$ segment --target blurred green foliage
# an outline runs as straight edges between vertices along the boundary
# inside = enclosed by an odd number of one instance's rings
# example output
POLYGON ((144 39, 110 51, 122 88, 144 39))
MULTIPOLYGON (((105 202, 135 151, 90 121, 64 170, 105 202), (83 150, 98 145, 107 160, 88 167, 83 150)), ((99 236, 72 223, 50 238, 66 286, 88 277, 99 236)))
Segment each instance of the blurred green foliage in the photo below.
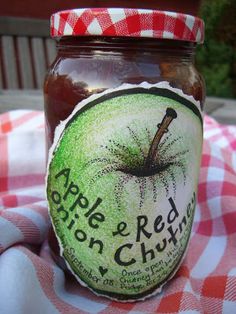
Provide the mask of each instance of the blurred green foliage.
POLYGON ((206 28, 205 37, 205 42, 203 46, 198 47, 196 60, 197 66, 199 70, 205 78, 208 96, 213 96, 229 98, 236 97, 236 0, 204 0, 201 9, 201 17, 204 19, 206 28))

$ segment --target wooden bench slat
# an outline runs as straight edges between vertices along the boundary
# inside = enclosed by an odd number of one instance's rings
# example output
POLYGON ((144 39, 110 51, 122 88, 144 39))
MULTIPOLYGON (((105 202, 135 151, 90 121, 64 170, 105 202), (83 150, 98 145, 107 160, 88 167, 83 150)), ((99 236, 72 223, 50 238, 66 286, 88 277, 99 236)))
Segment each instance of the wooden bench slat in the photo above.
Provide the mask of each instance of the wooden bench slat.
POLYGON ((21 76, 22 86, 25 89, 32 89, 34 86, 32 69, 31 65, 30 52, 29 43, 29 39, 26 37, 17 37, 17 43, 19 55, 19 63, 21 76))
MULTIPOLYGON (((4 88, 3 87, 3 83, 2 74, 1 61, 0 64, 0 89, 4 88)), ((0 52, 1 54, 1 50, 0 52)), ((0 49, 1 49, 1 48, 0 47, 0 49)))
POLYGON ((41 38, 32 38, 32 47, 34 64, 35 70, 36 82, 37 88, 42 88, 46 71, 46 63, 44 50, 43 39, 41 38))
POLYGON ((30 18, 22 18, 10 16, 0 16, 0 56, 2 61, 0 71, 0 88, 9 89, 23 89, 42 88, 46 71, 49 65, 54 61, 56 54, 56 46, 54 41, 49 38, 49 21, 45 20, 30 18))
POLYGON ((9 88, 14 89, 19 88, 16 63, 14 45, 14 41, 13 37, 9 36, 2 36, 2 47, 3 59, 5 78, 6 76, 7 88, 9 88))
POLYGON ((55 59, 56 55, 57 54, 55 41, 49 38, 47 38, 45 42, 46 46, 46 49, 48 58, 48 62, 49 62, 48 66, 50 66, 55 59))

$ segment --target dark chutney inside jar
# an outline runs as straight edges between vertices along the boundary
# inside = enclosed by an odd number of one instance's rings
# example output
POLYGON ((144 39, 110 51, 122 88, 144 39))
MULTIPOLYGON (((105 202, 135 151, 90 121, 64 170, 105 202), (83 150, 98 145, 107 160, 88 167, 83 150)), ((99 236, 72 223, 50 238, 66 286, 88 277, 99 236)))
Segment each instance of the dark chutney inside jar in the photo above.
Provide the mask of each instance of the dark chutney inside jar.
POLYGON ((176 41, 164 39, 130 38, 112 37, 68 37, 62 37, 58 42, 58 55, 51 67, 47 75, 44 86, 46 126, 48 143, 48 149, 51 145, 53 140, 55 127, 63 120, 67 118, 79 102, 93 94, 98 93, 107 89, 117 87, 124 83, 137 84, 145 81, 152 84, 162 81, 167 81, 172 86, 183 90, 184 94, 191 95, 203 105, 205 96, 205 89, 203 80, 193 64, 196 44, 184 41, 176 41))

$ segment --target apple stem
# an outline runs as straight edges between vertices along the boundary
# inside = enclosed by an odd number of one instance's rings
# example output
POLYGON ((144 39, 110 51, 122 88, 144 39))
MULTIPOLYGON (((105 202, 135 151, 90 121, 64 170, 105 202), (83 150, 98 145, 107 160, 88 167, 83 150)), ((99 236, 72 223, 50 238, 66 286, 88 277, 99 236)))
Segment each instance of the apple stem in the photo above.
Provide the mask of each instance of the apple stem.
POLYGON ((157 160, 158 151, 158 147, 164 134, 168 132, 168 128, 173 119, 177 118, 177 114, 175 110, 171 108, 167 108, 165 116, 163 118, 161 123, 157 125, 158 127, 158 129, 152 141, 148 154, 145 165, 145 168, 149 170, 153 168, 155 163, 156 158, 157 160))

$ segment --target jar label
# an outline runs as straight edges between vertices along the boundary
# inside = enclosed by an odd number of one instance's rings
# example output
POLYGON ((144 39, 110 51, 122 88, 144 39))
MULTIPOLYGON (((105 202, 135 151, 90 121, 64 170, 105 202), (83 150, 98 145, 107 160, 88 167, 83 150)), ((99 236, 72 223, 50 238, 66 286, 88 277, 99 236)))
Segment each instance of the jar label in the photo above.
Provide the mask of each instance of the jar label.
POLYGON ((90 97, 78 104, 72 114, 58 126, 50 154, 47 178, 47 196, 52 223, 61 248, 61 253, 71 270, 80 282, 99 294, 122 300, 131 300, 143 298, 158 291, 164 283, 174 275, 183 258, 190 236, 196 202, 196 196, 202 144, 202 118, 200 104, 180 90, 170 87, 166 81, 153 85, 143 83, 139 85, 126 84, 116 89, 112 89, 90 97))

